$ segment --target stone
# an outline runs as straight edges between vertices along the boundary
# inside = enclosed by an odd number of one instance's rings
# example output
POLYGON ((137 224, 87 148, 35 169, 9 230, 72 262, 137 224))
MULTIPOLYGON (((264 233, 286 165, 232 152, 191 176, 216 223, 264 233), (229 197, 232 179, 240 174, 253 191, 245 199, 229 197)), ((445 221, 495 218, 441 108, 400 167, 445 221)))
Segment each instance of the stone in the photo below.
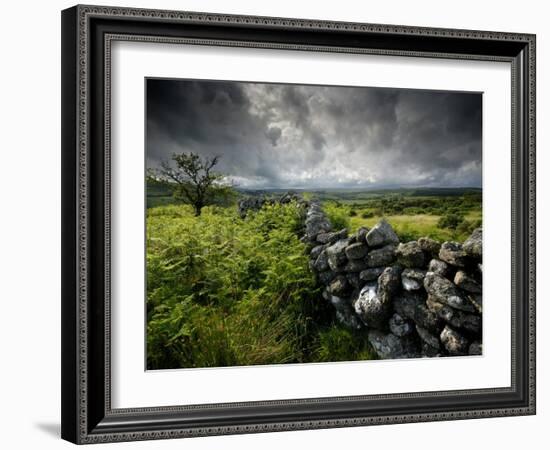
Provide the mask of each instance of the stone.
POLYGON ((384 270, 386 268, 382 267, 375 267, 373 268, 369 268, 360 272, 359 276, 362 281, 373 281, 378 279, 378 278, 384 270))
POLYGON ((395 245, 399 243, 399 239, 391 226, 385 219, 381 219, 366 235, 366 241, 369 247, 380 247, 384 246, 388 244, 393 244, 395 245))
POLYGON ((394 251, 395 253, 395 245, 390 244, 381 248, 373 250, 370 250, 365 259, 367 267, 376 267, 385 266, 390 264, 394 262, 395 258, 394 251))
POLYGON ((327 270, 322 272, 318 272, 317 275, 319 282, 323 285, 327 285, 335 278, 337 274, 331 270, 327 270))
POLYGON ((366 227, 361 227, 357 230, 356 234, 356 238, 357 242, 364 243, 366 243, 366 236, 369 231, 370 230, 366 227))
POLYGON ((408 337, 401 338, 391 333, 386 334, 378 330, 369 330, 368 337, 369 342, 379 358, 382 359, 390 359, 413 358, 420 356, 414 345, 413 341, 406 338, 408 337))
POLYGON ((305 225, 305 231, 307 239, 311 241, 315 241, 318 234, 323 233, 330 232, 332 228, 331 224, 327 217, 324 214, 319 204, 317 203, 312 203, 308 209, 306 214, 305 225))
POLYGON ((352 329, 358 330, 362 328, 362 324, 359 318, 355 314, 351 308, 351 307, 336 311, 336 319, 345 326, 352 329))
POLYGON ((480 259, 482 258, 482 228, 476 228, 472 233, 469 238, 465 241, 463 245, 463 249, 465 253, 473 258, 480 259))
POLYGON ((326 249, 323 249, 319 255, 315 260, 313 263, 313 267, 317 272, 321 272, 325 271, 329 269, 328 257, 326 249))
POLYGON ((346 272, 352 272, 357 273, 367 269, 368 266, 364 260, 349 260, 345 265, 343 269, 346 272))
POLYGON ((435 335, 431 333, 426 329, 418 325, 416 325, 416 330, 418 334, 422 340, 423 341, 430 346, 438 350, 440 349, 440 342, 438 336, 435 335))
POLYGON ((400 288, 401 282, 401 269, 396 266, 392 267, 387 267, 378 278, 378 291, 384 294, 391 295, 395 294, 400 288))
POLYGON ((347 229, 343 229, 337 232, 327 232, 318 234, 316 238, 317 242, 321 243, 322 244, 332 244, 338 241, 339 240, 344 239, 348 237, 348 233, 347 229))
POLYGON ((411 293, 405 291, 400 293, 393 298, 393 310, 401 316, 409 319, 414 321, 416 314, 417 307, 423 303, 423 299, 419 295, 411 293))
POLYGON ((361 242, 357 242, 350 245, 346 247, 345 252, 348 259, 353 260, 362 259, 367 255, 368 249, 367 245, 361 242))
POLYGON ((401 275, 402 285, 404 290, 410 291, 417 290, 423 287, 423 281, 427 271, 420 269, 404 269, 401 275))
POLYGON ((440 350, 434 347, 421 340, 421 356, 425 358, 427 358, 440 357, 441 355, 440 350))
POLYGON ((446 325, 440 335, 440 340, 443 345, 450 355, 458 356, 467 354, 469 349, 468 340, 463 336, 455 330, 446 325))
POLYGON ((451 274, 451 269, 448 264, 441 260, 437 259, 433 259, 429 262, 428 266, 428 270, 429 272, 433 272, 446 278, 448 278, 451 274))
POLYGON ((314 247, 313 247, 310 252, 310 259, 315 261, 321 253, 325 248, 325 246, 323 245, 318 245, 314 247))
POLYGON ((427 293, 434 297, 435 300, 457 309, 469 312, 474 312, 475 310, 471 302, 468 301, 461 293, 457 287, 449 280, 433 272, 427 272, 427 273, 424 279, 424 287, 427 293))
POLYGON ((249 210, 256 211, 260 210, 264 205, 267 201, 265 197, 246 197, 239 200, 237 205, 239 216, 244 219, 246 215, 249 210))
POLYGON ((418 244, 422 250, 432 256, 437 255, 438 255, 440 250, 441 244, 437 241, 428 237, 422 237, 418 239, 418 244))
POLYGON ((468 350, 468 354, 471 355, 475 355, 477 356, 482 355, 482 346, 481 342, 477 341, 475 341, 471 343, 468 350))
POLYGON ((439 259, 447 263, 457 267, 465 267, 468 262, 468 257, 465 251, 463 250, 462 245, 456 242, 444 242, 441 246, 439 254, 439 259))
POLYGON ((471 293, 481 293, 482 291, 481 285, 473 278, 469 276, 466 272, 460 270, 455 273, 454 282, 459 288, 471 293))
POLYGON ((332 295, 340 297, 344 297, 348 295, 351 291, 351 287, 345 275, 337 275, 330 283, 329 288, 328 286, 329 291, 332 295))
POLYGON ((404 336, 409 335, 414 331, 414 326, 411 321, 407 320, 395 312, 389 320, 389 328, 391 332, 395 335, 399 337, 403 337, 404 336))
POLYGON ((346 273, 346 277, 348 281, 348 282, 353 288, 360 289, 363 285, 362 281, 360 280, 359 275, 358 273, 346 273))
POLYGON ((400 243, 395 250, 395 254, 397 258, 398 263, 404 266, 409 268, 418 267, 425 267, 426 261, 425 254, 416 241, 411 241, 406 243, 400 243))
POLYGON ((440 318, 455 328, 462 328, 476 334, 481 334, 482 320, 480 316, 473 314, 468 314, 445 305, 437 301, 433 297, 429 296, 426 302, 427 308, 440 318))
POLYGON ((475 294, 467 293, 466 296, 469 302, 473 305, 475 310, 480 314, 482 314, 483 310, 482 299, 482 295, 478 294, 475 294))
POLYGON ((354 309, 356 313, 366 326, 376 328, 383 328, 385 327, 391 313, 391 305, 386 296, 378 294, 377 283, 367 283, 361 290, 356 301, 354 303, 354 309))
POLYGON ((340 268, 346 263, 347 259, 345 252, 345 249, 348 245, 348 239, 343 239, 338 241, 326 248, 326 251, 328 260, 328 264, 332 271, 336 271, 340 268))

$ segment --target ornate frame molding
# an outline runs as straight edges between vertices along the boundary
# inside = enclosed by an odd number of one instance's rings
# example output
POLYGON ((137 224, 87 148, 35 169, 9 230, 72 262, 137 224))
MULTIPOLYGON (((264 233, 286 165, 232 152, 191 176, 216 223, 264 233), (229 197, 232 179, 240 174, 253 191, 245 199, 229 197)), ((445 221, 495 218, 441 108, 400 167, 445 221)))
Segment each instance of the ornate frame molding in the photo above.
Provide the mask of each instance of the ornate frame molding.
POLYGON ((68 165, 63 168, 64 210, 63 220, 65 225, 63 259, 63 378, 72 380, 63 389, 62 437, 77 443, 90 443, 323 428, 535 414, 535 51, 535 35, 523 34, 294 19, 91 6, 77 6, 63 12, 64 43, 63 60, 63 157, 68 165), (203 45, 236 46, 275 49, 393 55, 401 56, 506 61, 512 63, 512 152, 522 164, 512 169, 519 174, 513 177, 512 195, 518 197, 512 212, 512 249, 521 248, 527 257, 514 254, 511 271, 524 270, 526 277, 513 276, 513 302, 522 302, 526 308, 525 323, 517 324, 516 308, 522 305, 513 304, 512 384, 510 388, 333 398, 172 407, 112 410, 110 400, 110 86, 111 43, 116 40, 203 45), (370 401, 396 399, 413 402, 429 395, 435 398, 449 396, 473 398, 479 395, 517 393, 519 382, 528 396, 502 407, 497 405, 480 408, 351 416, 332 418, 280 420, 260 423, 169 426, 167 421, 171 414, 181 414, 186 411, 249 406, 279 407, 358 400, 370 401), (423 50, 331 45, 324 43, 287 43, 257 40, 157 36, 135 33, 92 30, 92 21, 102 18, 122 25, 134 20, 145 27, 152 22, 174 26, 243 27, 252 34, 259 30, 268 30, 272 33, 318 30, 334 33, 344 37, 350 33, 392 38, 426 38, 426 43, 459 40, 462 46, 459 52, 444 52, 435 46, 423 50), (92 102, 99 94, 91 80, 97 76, 97 35, 103 47, 101 62, 104 73, 103 89, 102 164, 103 179, 94 178, 91 159, 99 141, 90 130, 98 128, 91 114, 92 102), (92 318, 92 301, 91 290, 95 289, 91 269, 98 261, 91 256, 97 244, 101 245, 103 284, 103 323, 99 325, 92 318), (89 356, 100 340, 103 344, 104 364, 103 407, 93 406, 89 396, 97 391, 90 381, 90 367, 98 363, 89 356), (498 42, 507 52, 486 54, 472 51, 483 42, 498 42), (101 183, 103 218, 92 205, 97 201, 96 184, 101 183), (97 220, 103 221, 103 240, 92 242, 90 233, 97 230, 97 220), (516 324, 525 338, 526 353, 515 345, 516 324), (526 298, 516 298, 516 287, 529 293, 526 298), (140 420, 143 415, 156 415, 145 426, 140 420), (135 423, 121 426, 118 421, 135 417, 135 423), (519 362, 528 379, 515 371, 519 362), (517 241, 517 236, 523 232, 527 239, 517 241))

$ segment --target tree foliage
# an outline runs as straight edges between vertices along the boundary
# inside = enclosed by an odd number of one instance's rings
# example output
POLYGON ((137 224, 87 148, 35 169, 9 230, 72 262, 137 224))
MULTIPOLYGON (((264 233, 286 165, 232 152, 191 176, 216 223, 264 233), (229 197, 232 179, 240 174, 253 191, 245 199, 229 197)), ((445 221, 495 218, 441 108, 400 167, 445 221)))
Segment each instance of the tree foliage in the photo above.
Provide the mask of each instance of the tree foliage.
POLYGON ((220 158, 219 156, 201 158, 198 154, 192 152, 188 153, 172 154, 171 162, 163 161, 160 169, 154 172, 159 181, 169 182, 175 184, 175 197, 182 199, 193 207, 196 216, 200 216, 203 208, 208 205, 213 204, 217 198, 231 196, 233 191, 232 186, 226 183, 224 175, 215 171, 214 168, 218 163, 220 158))

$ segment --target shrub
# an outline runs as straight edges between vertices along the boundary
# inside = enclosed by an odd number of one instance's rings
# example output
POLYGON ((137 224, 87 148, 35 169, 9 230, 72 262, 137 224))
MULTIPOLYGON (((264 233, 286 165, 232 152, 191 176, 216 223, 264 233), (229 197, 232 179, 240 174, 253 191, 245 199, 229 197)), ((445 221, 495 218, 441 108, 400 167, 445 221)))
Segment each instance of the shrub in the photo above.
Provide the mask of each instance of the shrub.
POLYGON ((333 229, 338 230, 345 228, 349 230, 350 226, 350 220, 349 222, 350 213, 349 208, 336 202, 329 201, 323 204, 323 209, 327 216, 331 222, 333 229))
POLYGON ((447 213, 440 218, 437 225, 440 228, 448 228, 453 230, 457 228, 458 226, 464 219, 462 215, 455 213, 447 213))

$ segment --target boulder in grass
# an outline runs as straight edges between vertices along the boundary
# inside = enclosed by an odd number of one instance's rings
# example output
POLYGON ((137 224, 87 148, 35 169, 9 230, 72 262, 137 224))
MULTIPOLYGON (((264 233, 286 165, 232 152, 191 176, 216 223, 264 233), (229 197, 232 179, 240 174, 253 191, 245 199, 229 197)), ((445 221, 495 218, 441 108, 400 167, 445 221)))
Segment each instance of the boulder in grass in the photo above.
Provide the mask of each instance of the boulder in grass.
POLYGON ((381 247, 390 244, 398 245, 399 239, 390 224, 384 219, 381 219, 366 235, 366 241, 370 248, 381 247))
POLYGON ((424 252, 420 247, 417 241, 412 241, 405 243, 400 243, 395 250, 395 254, 397 258, 398 263, 405 267, 412 268, 416 267, 419 268, 424 267, 426 263, 426 258, 424 252))
POLYGON ((390 244, 381 248, 370 250, 365 259, 366 263, 368 267, 375 267, 386 266, 394 262, 395 258, 395 245, 390 244))
POLYGON ((455 275, 454 279, 454 283, 460 288, 468 292, 476 294, 480 294, 482 292, 482 288, 480 284, 476 280, 470 276, 466 272, 459 270, 455 275))
POLYGON ((360 272, 359 276, 361 281, 373 281, 377 280, 380 275, 381 275, 385 268, 383 267, 372 267, 374 268, 369 268, 364 270, 360 272))
POLYGON ((455 330, 446 325, 440 335, 441 342, 450 355, 459 356, 468 354, 469 346, 469 342, 465 337, 455 330))
POLYGON ((474 312, 475 309, 471 302, 466 298, 452 282, 445 278, 433 272, 427 272, 427 273, 424 279, 424 288, 435 300, 452 307, 453 308, 469 312, 474 312))
POLYGON ((348 259, 352 260, 356 260, 364 258, 367 255, 368 249, 367 245, 365 243, 357 242, 346 247, 345 252, 348 259))
POLYGON ((402 283, 402 288, 408 291, 412 291, 420 289, 423 285, 423 281, 427 271, 420 269, 404 269, 401 275, 402 283))
POLYGON ((439 259, 447 263, 457 267, 465 267, 468 262, 468 256, 463 249, 462 245, 456 242, 444 242, 441 246, 439 254, 439 259))
POLYGON ((463 245, 463 249, 465 253, 474 258, 478 259, 482 259, 482 228, 476 228, 472 233, 469 238, 465 241, 463 245))
POLYGON ((422 237, 418 239, 418 244, 423 251, 432 256, 436 256, 438 255, 440 250, 441 244, 437 241, 428 237, 422 237))

